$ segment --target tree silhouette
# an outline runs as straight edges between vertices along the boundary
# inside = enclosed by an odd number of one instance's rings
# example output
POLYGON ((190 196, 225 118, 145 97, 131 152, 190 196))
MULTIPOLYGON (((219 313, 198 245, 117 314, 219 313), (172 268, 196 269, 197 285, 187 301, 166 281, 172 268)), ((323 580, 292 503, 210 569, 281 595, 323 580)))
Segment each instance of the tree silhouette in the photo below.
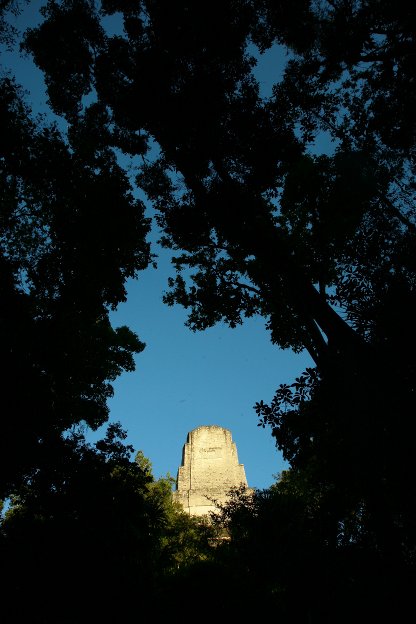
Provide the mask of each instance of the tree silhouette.
POLYGON ((108 414, 107 399, 112 394, 111 382, 124 370, 133 370, 133 355, 145 347, 127 327, 112 329, 108 312, 125 298, 125 280, 147 266, 149 255, 148 245, 145 239, 149 224, 143 216, 143 206, 133 198, 125 175, 118 166, 112 153, 93 142, 85 126, 82 130, 82 142, 74 128, 70 143, 54 128, 32 118, 15 82, 6 76, 2 81, 1 95, 2 143, 2 232, 0 244, 1 280, 1 345, 3 368, 3 431, 1 451, 1 494, 36 463, 36 457, 45 452, 49 440, 82 420, 94 429, 106 421, 108 414))
MULTIPOLYGON (((134 2, 65 0, 45 4, 42 24, 28 31, 23 44, 44 74, 52 109, 69 123, 65 141, 54 128, 35 129, 11 80, 5 80, 2 98, 6 126, 4 160, 5 234, 3 240, 4 361, 9 362, 11 397, 19 396, 12 379, 23 378, 39 407, 25 433, 22 419, 9 435, 20 452, 7 480, 36 462, 28 455, 51 434, 83 419, 94 427, 105 420, 109 382, 123 368, 131 367, 131 353, 141 346, 126 329, 114 333, 108 322, 108 309, 124 298, 124 280, 148 263, 150 253, 144 241, 148 226, 115 155, 119 149, 137 168, 136 182, 157 210, 163 245, 177 252, 166 304, 180 303, 190 310, 188 326, 199 331, 222 320, 234 328, 245 316, 262 315, 278 347, 308 351, 316 366, 278 389, 271 405, 256 404, 261 424, 269 426, 305 493, 280 490, 263 514, 277 526, 287 504, 296 516, 288 555, 280 553, 275 560, 297 560, 296 540, 317 557, 328 554, 336 561, 329 567, 337 581, 331 590, 335 601, 357 605, 367 586, 358 566, 376 576, 369 595, 389 587, 391 602, 406 604, 406 592, 414 580, 416 508, 407 483, 415 477, 415 284, 414 153, 414 10, 402 2, 352 1, 329 2, 229 0, 200 5, 183 0, 134 2), (282 79, 275 84, 270 98, 261 98, 254 70, 253 44, 261 52, 277 44, 290 51, 282 79), (314 145, 323 130, 333 142, 331 154, 318 154, 314 145), (124 30, 116 35, 107 34, 104 17, 120 17, 124 30), (310 499, 317 494, 319 503, 309 523, 310 499)), ((275 586, 293 598, 300 562, 286 580, 279 577, 275 586)), ((302 612, 312 618, 332 617, 319 609, 302 612)), ((266 548, 262 546, 262 563, 271 575, 266 548)), ((227 568, 209 561, 222 579, 227 568)), ((25 403, 18 405, 18 413, 32 414, 25 403)))
POLYGON ((125 444, 126 434, 117 423, 108 427, 105 438, 92 445, 87 443, 80 429, 64 439, 60 437, 39 466, 36 474, 15 492, 1 525, 0 540, 3 566, 7 573, 2 585, 5 599, 2 606, 4 615, 14 619, 30 618, 35 622, 87 622, 95 618, 108 623, 132 617, 139 603, 143 609, 157 611, 176 573, 210 556, 209 538, 213 535, 213 528, 192 518, 172 504, 170 479, 164 478, 155 481, 151 473, 136 461, 131 461, 132 447, 125 444), (81 593, 88 595, 88 600, 82 599, 81 593))
POLYGON ((387 5, 379 12, 379 2, 326 3, 319 9, 310 3, 229 1, 200 7, 187 2, 102 3, 101 8, 85 1, 47 4, 44 23, 28 33, 25 45, 45 74, 52 107, 75 126, 93 110, 109 116, 112 132, 109 142, 134 155, 133 143, 149 135, 160 146, 160 157, 145 159, 136 179, 158 211, 163 244, 179 253, 174 262, 178 272, 165 299, 168 304, 178 302, 190 309, 189 326, 201 330, 223 319, 232 327, 254 313, 264 315, 273 341, 282 348, 307 349, 317 365, 310 401, 298 396, 296 410, 266 419, 285 455, 299 467, 311 466, 316 475, 344 493, 344 505, 351 506, 351 490, 358 507, 364 499, 379 520, 378 541, 388 548, 402 550, 401 526, 413 527, 415 515, 403 485, 407 474, 413 474, 413 405, 415 332, 412 319, 415 306, 413 247, 415 232, 412 210, 413 117, 400 102, 406 100, 410 82, 402 80, 400 68, 409 73, 413 34, 405 7, 387 5), (269 99, 262 99, 252 70, 256 60, 249 53, 248 42, 254 42, 262 51, 275 43, 286 45, 293 57, 269 99), (311 144, 323 129, 336 141, 333 155, 315 155, 311 144), (123 18, 124 34, 108 36, 101 23, 102 16, 117 13, 123 18), (97 100, 90 109, 82 107, 82 97, 95 88, 97 100), (59 52, 63 40, 66 53, 59 52))

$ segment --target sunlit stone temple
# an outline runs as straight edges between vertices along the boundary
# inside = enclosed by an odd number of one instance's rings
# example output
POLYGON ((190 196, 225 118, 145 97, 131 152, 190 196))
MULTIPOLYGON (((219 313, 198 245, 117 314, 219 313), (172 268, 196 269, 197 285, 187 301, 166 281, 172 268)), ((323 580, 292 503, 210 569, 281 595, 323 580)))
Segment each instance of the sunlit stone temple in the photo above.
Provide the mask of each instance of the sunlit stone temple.
POLYGON ((215 510, 214 500, 222 503, 226 502, 230 488, 242 485, 248 488, 245 472, 244 465, 239 463, 236 445, 229 430, 215 425, 201 426, 188 433, 187 440, 183 447, 182 464, 178 470, 176 488, 173 496, 190 515, 201 516, 215 510))

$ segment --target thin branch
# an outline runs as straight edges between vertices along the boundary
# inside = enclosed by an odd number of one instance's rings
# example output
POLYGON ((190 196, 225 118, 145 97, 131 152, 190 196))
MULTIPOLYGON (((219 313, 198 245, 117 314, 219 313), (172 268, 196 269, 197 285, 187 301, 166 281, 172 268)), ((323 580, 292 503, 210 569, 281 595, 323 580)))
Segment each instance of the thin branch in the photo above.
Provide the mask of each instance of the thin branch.
POLYGON ((234 285, 239 288, 242 289, 244 289, 257 294, 257 295, 261 295, 261 290, 253 286, 247 284, 243 284, 239 282, 234 282, 233 286, 234 285))
POLYGON ((379 197, 390 211, 391 216, 397 218, 401 223, 407 227, 412 234, 416 234, 416 226, 408 219, 400 211, 391 201, 388 197, 383 196, 379 197))

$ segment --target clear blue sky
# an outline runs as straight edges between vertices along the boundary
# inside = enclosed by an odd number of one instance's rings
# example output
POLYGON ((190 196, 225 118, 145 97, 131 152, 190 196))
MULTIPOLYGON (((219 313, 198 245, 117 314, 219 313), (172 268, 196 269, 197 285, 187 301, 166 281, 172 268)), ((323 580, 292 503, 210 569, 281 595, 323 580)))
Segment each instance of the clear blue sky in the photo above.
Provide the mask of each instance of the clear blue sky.
POLYGON ((182 447, 189 431, 200 425, 216 424, 230 429, 237 448, 240 462, 244 464, 249 485, 260 488, 268 487, 273 481, 273 476, 286 467, 276 449, 269 429, 258 428, 258 420, 253 407, 257 400, 271 401, 278 384, 292 381, 311 361, 308 355, 295 355, 290 351, 283 351, 272 345, 262 319, 250 319, 234 330, 224 326, 217 326, 204 332, 194 333, 184 327, 185 311, 177 306, 170 308, 160 301, 170 272, 169 259, 162 251, 158 269, 145 271, 138 280, 129 284, 128 299, 113 316, 114 324, 125 324, 134 330, 147 345, 145 351, 136 358, 137 368, 135 372, 123 374, 115 384, 115 396, 110 402, 112 420, 118 420, 128 429, 129 439, 135 448, 140 448, 152 462, 155 476, 161 476, 169 471, 174 477, 180 462, 182 447))
MULTIPOLYGON (((253 407, 256 401, 263 400, 269 402, 280 383, 291 383, 312 361, 307 354, 296 355, 289 351, 283 351, 272 345, 263 319, 257 318, 246 321, 243 326, 233 329, 223 326, 218 326, 202 333, 193 333, 183 325, 187 315, 181 307, 166 307, 162 302, 162 294, 167 285, 167 277, 172 274, 168 252, 161 250, 155 245, 153 251, 159 254, 158 269, 150 268, 128 284, 128 298, 111 317, 114 325, 128 325, 147 345, 145 351, 136 358, 136 372, 123 374, 114 385, 115 394, 109 403, 111 421, 120 421, 128 433, 128 441, 137 450, 141 450, 152 461, 155 478, 169 473, 176 477, 187 433, 198 426, 214 424, 230 429, 238 451, 239 461, 244 464, 249 486, 266 489, 274 480, 274 476, 287 467, 275 446, 270 430, 258 427, 258 420, 253 407)), ((18 80, 29 91, 28 100, 36 112, 47 110, 42 79, 29 58, 22 58, 16 52, 2 54, 2 63, 5 68, 10 67, 18 80)), ((256 72, 264 96, 269 94, 271 84, 279 71, 279 51, 273 50, 262 57, 256 72)), ((22 27, 35 23, 37 9, 43 2, 31 2, 17 22, 22 27)), ((150 237, 154 243, 157 239, 157 232, 150 237)))

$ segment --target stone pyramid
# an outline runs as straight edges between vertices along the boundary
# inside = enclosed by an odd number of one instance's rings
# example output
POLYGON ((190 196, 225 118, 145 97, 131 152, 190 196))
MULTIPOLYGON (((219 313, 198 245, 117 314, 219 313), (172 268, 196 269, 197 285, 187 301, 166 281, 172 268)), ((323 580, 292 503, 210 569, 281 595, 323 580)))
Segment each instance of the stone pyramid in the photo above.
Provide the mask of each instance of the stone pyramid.
POLYGON ((238 460, 236 444, 232 440, 232 436, 230 431, 222 427, 214 425, 201 426, 188 433, 187 440, 183 448, 182 463, 178 470, 176 488, 173 497, 175 501, 179 502, 185 511, 192 515, 200 516, 216 509, 212 499, 222 503, 226 502, 230 488, 243 485, 248 488, 244 467, 238 460))

